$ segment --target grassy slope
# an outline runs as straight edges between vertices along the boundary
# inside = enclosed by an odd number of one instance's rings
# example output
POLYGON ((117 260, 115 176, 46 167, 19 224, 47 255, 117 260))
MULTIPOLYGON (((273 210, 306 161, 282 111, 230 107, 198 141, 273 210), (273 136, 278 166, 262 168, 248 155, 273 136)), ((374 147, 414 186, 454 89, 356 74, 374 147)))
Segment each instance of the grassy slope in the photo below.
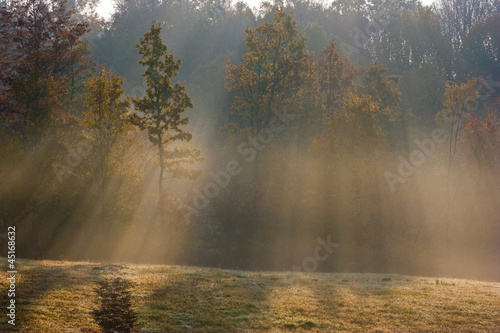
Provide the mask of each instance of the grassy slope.
MULTIPOLYGON (((135 330, 145 332, 284 332, 299 331, 322 332, 500 332, 500 283, 452 279, 436 279, 393 275, 248 272, 172 266, 133 265, 129 264, 109 265, 92 263, 18 260, 17 303, 17 328, 25 332, 93 332, 99 330, 90 313, 99 306, 93 289, 99 280, 107 277, 120 276, 135 283, 132 293, 139 319, 135 330), (388 283, 381 280, 387 277, 392 278, 388 283)), ((7 283, 5 269, 0 274, 0 307, 5 310, 7 283)), ((3 310, 0 331, 11 330, 3 310)))

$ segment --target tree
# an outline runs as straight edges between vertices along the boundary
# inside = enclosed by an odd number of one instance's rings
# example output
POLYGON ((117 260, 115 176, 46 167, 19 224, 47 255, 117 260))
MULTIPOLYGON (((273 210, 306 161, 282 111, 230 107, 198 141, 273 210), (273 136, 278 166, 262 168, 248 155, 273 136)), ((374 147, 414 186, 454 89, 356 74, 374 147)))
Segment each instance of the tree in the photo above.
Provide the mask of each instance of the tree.
MULTIPOLYGON (((240 179, 232 181, 224 190, 222 194, 212 201, 211 218, 217 239, 224 238, 219 244, 224 244, 232 250, 229 257, 240 265, 247 264, 240 260, 256 249, 255 242, 259 242, 258 251, 264 251, 274 244, 272 235, 279 221, 273 221, 272 227, 268 222, 270 218, 265 209, 269 201, 266 192, 277 178, 271 176, 270 165, 286 167, 286 158, 280 158, 287 155, 286 145, 291 144, 293 135, 301 143, 307 142, 304 138, 303 131, 311 121, 317 98, 316 80, 314 75, 313 56, 305 50, 305 37, 298 31, 296 20, 282 7, 275 10, 267 12, 263 22, 254 29, 245 28, 247 52, 243 56, 243 62, 235 65, 228 60, 226 64, 226 87, 236 95, 232 105, 234 120, 226 126, 226 132, 232 142, 248 137, 248 142, 239 144, 238 149, 240 153, 244 150, 253 154, 246 158, 247 162, 256 160, 240 179), (246 211, 244 219, 237 218, 244 207, 246 211), (264 151, 264 144, 269 147, 264 151), (287 126, 289 131, 283 131, 287 126)), ((236 158, 236 152, 230 148, 228 159, 236 158)), ((264 3, 262 9, 267 10, 271 8, 264 3)))
POLYGON ((382 111, 379 105, 368 95, 357 96, 351 92, 342 101, 340 108, 336 110, 325 125, 324 134, 318 139, 312 141, 311 150, 317 158, 318 164, 322 166, 317 172, 321 177, 322 188, 316 196, 322 199, 311 204, 311 211, 319 211, 324 210, 324 230, 334 230, 336 237, 348 240, 359 252, 353 254, 351 266, 355 269, 366 267, 377 270, 384 269, 385 263, 386 235, 381 231, 386 223, 380 203, 384 200, 384 195, 381 191, 380 175, 383 171, 383 160, 388 156, 386 136, 379 122, 379 118, 382 111), (322 207, 326 202, 328 207, 322 207))
MULTIPOLYGON (((454 193, 458 191, 460 184, 455 184, 455 187, 452 191, 452 165, 458 165, 461 149, 460 143, 464 133, 463 128, 464 123, 477 106, 478 95, 477 91, 478 83, 478 79, 474 78, 462 84, 452 83, 446 85, 443 104, 444 109, 436 115, 436 120, 447 133, 448 137, 447 158, 447 178, 446 182, 447 206, 445 225, 445 238, 446 246, 450 245, 448 237, 449 227, 452 224, 454 211, 453 204, 455 197, 454 193)), ((456 170, 460 173, 460 169, 456 170)))
POLYGON ((67 222, 67 215, 60 219, 53 218, 55 210, 59 216, 65 215, 58 209, 53 209, 61 203, 56 196, 61 189, 52 172, 52 163, 67 152, 63 150, 64 135, 74 130, 75 116, 80 110, 83 82, 88 70, 88 49, 83 37, 89 29, 87 23, 76 19, 74 11, 68 9, 64 0, 6 1, 0 5, 0 146, 2 158, 0 162, 0 177, 4 180, 0 193, 0 224, 6 225, 22 223, 27 233, 25 240, 29 243, 23 255, 44 256, 44 249, 40 239, 67 222))
POLYGON ((325 116, 325 120, 329 119, 333 112, 341 107, 349 91, 352 91, 353 85, 353 78, 356 73, 354 65, 349 61, 341 57, 337 49, 334 40, 330 41, 330 45, 321 52, 317 68, 322 105, 325 116))
POLYGON ((400 15, 394 19, 385 27, 384 32, 374 44, 371 51, 374 59, 383 63, 391 68, 392 73, 402 73, 407 70, 420 68, 425 65, 435 65, 437 73, 451 77, 451 57, 452 51, 448 36, 442 33, 442 29, 439 24, 439 16, 433 12, 429 7, 418 5, 414 9, 401 11, 400 15))
POLYGON ((138 63, 147 68, 143 75, 146 79, 147 87, 145 97, 138 97, 133 99, 135 110, 131 117, 132 122, 148 132, 150 142, 156 147, 158 155, 160 169, 158 182, 160 203, 162 203, 164 198, 163 183, 166 171, 174 177, 194 177, 197 173, 184 167, 186 163, 193 164, 200 160, 200 154, 199 150, 175 146, 178 141, 191 141, 192 135, 183 128, 189 121, 187 117, 182 117, 183 112, 188 108, 192 108, 193 106, 184 86, 177 83, 173 84, 172 79, 177 73, 181 65, 181 59, 175 61, 172 54, 167 54, 167 48, 160 38, 161 24, 154 21, 150 29, 141 39, 137 47, 142 58, 138 63))
POLYGON ((439 16, 429 8, 419 4, 411 10, 404 10, 385 27, 383 34, 370 45, 370 51, 374 59, 384 64, 392 74, 401 75, 402 106, 407 116, 412 113, 427 123, 431 123, 436 113, 440 110, 445 81, 453 76, 453 72, 456 68, 456 64, 453 60, 453 53, 449 35, 443 34, 439 22, 439 16))
POLYGON ((449 138, 448 149, 448 178, 451 171, 452 165, 455 159, 458 149, 458 144, 463 133, 463 123, 468 118, 468 114, 475 108, 477 96, 476 88, 478 87, 478 80, 474 78, 462 84, 454 83, 447 84, 444 95, 444 99, 443 103, 444 109, 436 115, 436 120, 447 133, 449 138))
POLYGON ((329 42, 326 31, 325 31, 323 26, 315 22, 313 23, 307 23, 304 29, 304 35, 307 39, 306 46, 308 50, 315 53, 315 55, 319 55, 322 50, 327 47, 329 42))
POLYGON ((463 41, 466 35, 476 22, 483 20, 489 16, 496 13, 500 7, 500 1, 496 0, 440 0, 436 6, 436 10, 441 18, 441 23, 444 33, 448 33, 452 36, 452 40, 455 51, 458 51, 462 46, 463 41))
POLYGON ((376 102, 382 114, 388 117, 392 121, 396 120, 400 112, 400 105, 401 101, 399 87, 399 77, 395 75, 386 75, 387 71, 386 67, 380 63, 376 62, 367 69, 362 72, 362 82, 364 83, 359 85, 358 90, 360 95, 370 95, 373 102, 376 102))
POLYGON ((86 70, 88 49, 83 40, 83 35, 89 31, 86 22, 79 22, 74 19, 74 11, 68 10, 64 0, 50 1, 36 0, 34 1, 15 1, 0 9, 0 52, 3 56, 0 61, 0 119, 6 121, 7 125, 5 130, 22 136, 25 142, 29 139, 35 146, 40 142, 41 136, 56 120, 60 121, 68 114, 63 107, 73 100, 81 89, 82 78, 86 70))
POLYGON ((380 208, 384 199, 379 175, 384 171, 383 161, 389 156, 387 134, 391 134, 391 126, 400 116, 400 97, 398 77, 386 74, 386 68, 378 62, 366 69, 354 66, 349 60, 341 58, 332 40, 330 46, 323 51, 317 63, 317 67, 323 110, 327 112, 322 135, 312 140, 310 147, 310 151, 320 168, 316 173, 320 175, 322 187, 313 197, 322 199, 310 204, 310 211, 322 211, 324 230, 333 230, 337 236, 352 242, 354 247, 361 249, 367 245, 368 254, 362 250, 349 261, 357 264, 347 264, 356 269, 363 267, 371 267, 376 270, 384 267, 387 235, 380 231, 385 228, 385 214, 380 208))
POLYGON ((500 80, 500 33, 500 12, 482 21, 476 23, 469 31, 464 39, 463 52, 463 57, 465 65, 463 75, 471 74, 476 76, 483 75, 487 76, 491 74, 494 80, 500 80))
POLYGON ((328 47, 323 50, 317 63, 317 71, 323 111, 326 115, 325 122, 328 122, 333 119, 333 113, 342 111, 347 100, 352 98, 351 94, 358 96, 367 96, 372 102, 376 104, 380 112, 377 112, 377 121, 386 121, 386 122, 379 125, 387 125, 387 121, 394 122, 400 114, 400 105, 401 101, 399 87, 399 78, 394 75, 387 75, 387 68, 380 63, 377 62, 365 69, 354 65, 349 59, 341 57, 337 49, 333 39, 328 47))
POLYGON ((118 138, 126 129, 127 121, 127 114, 130 103, 128 98, 123 98, 124 92, 121 87, 123 82, 121 78, 116 76, 102 68, 99 76, 93 77, 84 84, 87 89, 85 103, 87 110, 84 121, 86 126, 91 132, 90 136, 96 148, 97 158, 97 170, 99 182, 99 186, 101 209, 101 227, 104 233, 105 196, 105 192, 110 175, 110 171, 108 170, 110 153, 118 138))
POLYGON ((297 102, 298 91, 307 83, 306 77, 310 71, 311 60, 305 49, 306 39, 297 31, 296 24, 291 15, 287 14, 282 7, 275 11, 273 23, 263 23, 253 30, 247 28, 245 41, 248 51, 243 57, 244 63, 235 66, 228 60, 226 67, 227 74, 226 79, 228 89, 237 93, 233 106, 233 112, 241 116, 246 122, 253 135, 259 130, 269 125, 270 120, 275 116, 274 112, 283 110, 297 102))

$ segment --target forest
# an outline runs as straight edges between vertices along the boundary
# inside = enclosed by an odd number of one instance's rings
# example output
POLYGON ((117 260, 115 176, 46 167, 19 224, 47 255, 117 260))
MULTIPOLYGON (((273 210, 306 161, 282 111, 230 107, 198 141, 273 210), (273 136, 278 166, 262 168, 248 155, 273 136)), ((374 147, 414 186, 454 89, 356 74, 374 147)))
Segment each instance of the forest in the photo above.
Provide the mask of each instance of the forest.
MULTIPOLYGON (((185 265, 263 271, 369 272, 500 280, 500 0, 438 0, 427 6, 416 0, 275 0, 251 9, 246 3, 227 0, 118 0, 112 18, 105 20, 96 13, 97 0, 7 0, 0 5, 0 237, 3 244, 9 226, 16 226, 16 256, 29 259, 78 260, 185 265)), ((2 246, 0 254, 6 257, 7 247, 2 246)))

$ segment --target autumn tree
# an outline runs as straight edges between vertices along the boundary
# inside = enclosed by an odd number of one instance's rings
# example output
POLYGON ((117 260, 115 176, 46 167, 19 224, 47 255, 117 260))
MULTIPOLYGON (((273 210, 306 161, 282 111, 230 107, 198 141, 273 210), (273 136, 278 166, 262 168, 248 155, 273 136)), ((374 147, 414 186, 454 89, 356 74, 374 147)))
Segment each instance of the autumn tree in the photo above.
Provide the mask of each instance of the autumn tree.
POLYGON ((353 79, 356 74, 355 67, 351 62, 341 56, 338 51, 334 41, 332 39, 329 46, 322 50, 317 64, 318 78, 324 116, 325 120, 331 117, 333 112, 340 109, 349 91, 352 91, 353 85, 353 79))
POLYGON ((214 233, 218 243, 223 244, 231 249, 226 258, 232 261, 239 262, 251 252, 253 242, 260 242, 260 250, 264 251, 274 244, 273 231, 280 222, 274 220, 272 226, 269 222, 270 215, 266 214, 266 209, 271 202, 266 194, 275 186, 284 182, 285 172, 281 172, 278 177, 271 176, 271 166, 287 168, 288 148, 295 141, 303 145, 306 141, 304 131, 313 121, 313 115, 316 110, 317 92, 313 64, 313 57, 306 49, 306 39, 298 30, 298 26, 291 14, 282 7, 273 10, 269 4, 262 6, 269 18, 254 29, 245 28, 245 42, 247 51, 243 56, 242 63, 236 64, 228 60, 226 64, 226 86, 235 96, 232 106, 233 116, 224 128, 231 144, 227 151, 228 159, 236 158, 234 141, 239 143, 238 150, 240 154, 244 151, 252 154, 244 156, 247 162, 256 161, 237 179, 231 180, 230 184, 220 191, 225 193, 212 200, 209 219, 214 222, 214 233), (236 218, 242 208, 246 211, 244 218, 236 218), (241 143, 242 138, 247 142, 241 143))
POLYGON ((228 89, 237 93, 233 106, 233 112, 243 118, 246 122, 246 127, 255 135, 258 130, 268 126, 275 113, 291 107, 297 100, 298 93, 308 81, 306 76, 310 73, 310 56, 305 50, 305 38, 297 31, 297 24, 291 15, 287 14, 283 8, 278 8, 274 14, 274 21, 270 23, 263 23, 253 30, 247 28, 245 32, 246 36, 245 40, 248 51, 243 57, 244 62, 238 65, 233 65, 229 60, 226 66, 226 84, 228 89))
POLYGON ((93 77, 85 83, 86 90, 85 103, 87 109, 84 120, 85 125, 90 132, 90 138, 93 142, 96 150, 97 160, 97 173, 101 211, 101 227, 104 232, 104 226, 105 204, 108 198, 105 197, 105 192, 110 176, 110 158, 111 152, 119 137, 126 130, 127 124, 127 114, 130 103, 127 97, 124 98, 124 91, 121 89, 123 82, 121 78, 102 68, 98 76, 93 77))
MULTIPOLYGON (((336 50, 334 42, 323 51, 318 63, 318 71, 324 110, 329 112, 324 121, 324 133, 318 138, 313 140, 311 146, 312 150, 324 159, 328 169, 327 173, 336 173, 335 166, 361 162, 367 166, 373 162, 374 157, 380 157, 387 147, 387 136, 390 131, 390 125, 396 121, 400 114, 400 95, 397 77, 386 75, 386 68, 377 62, 365 70, 355 66, 347 59, 341 59, 336 50)), ((352 165, 349 172, 355 172, 356 168, 352 165)))
POLYGON ((325 48, 321 53, 316 65, 319 85, 319 90, 321 97, 321 104, 324 115, 324 121, 329 123, 334 117, 334 113, 342 112, 347 100, 352 99, 351 94, 358 97, 367 96, 375 103, 380 112, 377 112, 377 120, 380 125, 385 125, 397 119, 400 113, 401 105, 400 107, 401 100, 399 88, 399 78, 394 75, 387 75, 387 68, 380 63, 376 62, 366 69, 356 66, 347 58, 343 58, 339 53, 333 40, 332 40, 329 47, 325 48))
POLYGON ((172 82, 172 78, 176 76, 181 64, 181 59, 175 60, 172 54, 168 54, 166 45, 161 41, 161 23, 153 22, 150 29, 141 39, 137 47, 142 58, 138 63, 146 68, 144 75, 147 84, 146 95, 142 97, 132 98, 135 110, 132 116, 132 122, 147 131, 150 141, 157 149, 160 171, 158 180, 160 203, 162 203, 164 198, 163 183, 166 172, 175 178, 186 177, 193 177, 198 173, 185 167, 186 164, 193 164, 200 160, 200 151, 176 145, 180 141, 191 141, 192 135, 183 128, 189 122, 188 118, 183 116, 184 111, 193 106, 184 86, 172 82))
POLYGON ((385 268, 385 258, 386 234, 381 231, 385 223, 380 205, 384 197, 380 190, 383 186, 379 176, 383 171, 383 160, 388 156, 386 134, 380 123, 381 109, 378 103, 369 95, 357 95, 350 91, 340 102, 340 105, 326 122, 323 135, 311 143, 310 151, 321 168, 316 171, 320 176, 322 187, 319 193, 321 199, 310 204, 310 211, 323 211, 323 229, 333 231, 336 237, 347 240, 342 245, 352 246, 360 250, 349 259, 339 258, 340 263, 355 270, 365 267, 376 270, 385 268))
POLYGON ((43 255, 43 245, 41 241, 53 228, 60 228, 61 220, 49 218, 54 215, 54 210, 63 215, 65 214, 54 208, 60 202, 58 196, 62 187, 52 171, 52 163, 67 154, 63 147, 64 135, 73 131, 76 124, 75 116, 80 109, 83 84, 88 68, 88 48, 83 38, 88 30, 87 24, 76 19, 73 11, 68 9, 64 0, 34 0, 30 1, 10 1, 0 4, 0 136, 1 144, 0 177, 5 180, 0 191, 0 224, 22 224, 26 234, 26 240, 29 244, 24 255, 43 255))
POLYGON ((82 78, 86 69, 88 49, 83 40, 83 35, 88 32, 87 23, 74 20, 74 12, 68 9, 64 0, 50 1, 37 0, 33 1, 16 1, 0 8, 0 54, 4 54, 0 61, 0 118, 8 124, 4 130, 19 134, 26 140, 31 137, 32 143, 36 145, 41 136, 56 120, 60 123, 69 114, 65 108, 82 90, 82 78))
MULTIPOLYGON (((498 176, 500 169, 500 115, 499 111, 500 91, 488 91, 485 86, 478 88, 480 96, 476 103, 480 102, 480 110, 471 110, 463 124, 465 150, 469 165, 468 170, 470 170, 467 178, 472 179, 473 190, 469 192, 471 197, 480 193, 486 196, 481 200, 474 200, 476 212, 473 216, 478 216, 481 224, 481 231, 475 230, 476 223, 470 223, 468 227, 471 237, 473 232, 480 244, 491 244, 484 247, 484 254, 491 254, 496 255, 493 244, 497 241, 500 234, 500 226, 498 222, 498 216, 500 209, 498 202, 500 195, 500 184, 498 176)), ((462 186, 463 192, 470 190, 466 186, 462 186)), ((487 83, 480 81, 480 85, 487 83)))
POLYGON ((451 82, 446 85, 443 104, 444 109, 436 115, 436 121, 446 133, 448 141, 445 154, 447 161, 446 186, 446 204, 444 230, 445 243, 448 248, 450 243, 449 236, 449 230, 456 218, 454 209, 453 207, 460 184, 455 183, 452 178, 452 174, 459 174, 461 179, 462 171, 460 165, 462 147, 464 123, 468 119, 471 112, 476 111, 478 95, 476 90, 478 86, 478 80, 473 78, 464 83, 459 83, 451 82))
POLYGON ((497 122, 497 114, 498 110, 496 106, 499 94, 493 87, 498 84, 494 82, 489 82, 483 78, 472 78, 463 83, 451 82, 447 84, 444 96, 443 109, 436 116, 436 121, 446 132, 448 136, 447 150, 448 168, 448 178, 451 173, 453 165, 457 163, 461 150, 461 146, 466 140, 473 148, 473 152, 478 152, 483 149, 488 149, 486 143, 478 144, 478 138, 487 133, 494 133, 497 122))
POLYGON ((360 249, 367 246, 366 254, 348 259, 343 264, 354 267, 369 266, 376 262, 372 269, 379 269, 385 265, 384 258, 386 236, 382 231, 384 220, 380 205, 384 197, 380 190, 382 185, 379 176, 383 171, 383 162, 389 155, 389 143, 388 136, 391 132, 391 126, 398 119, 400 112, 400 97, 398 77, 387 74, 387 69, 378 62, 367 68, 356 67, 349 59, 340 57, 333 40, 329 47, 324 50, 316 64, 322 103, 322 109, 325 114, 322 134, 311 141, 310 152, 320 167, 318 171, 323 187, 319 193, 321 200, 310 205, 310 211, 319 211, 323 209, 324 229, 334 231, 337 237, 343 237, 360 249), (373 248, 377 248, 377 255, 373 255, 373 248), (328 207, 322 208, 326 202, 328 207))
POLYGON ((452 166, 455 160, 457 153, 460 149, 459 144, 460 138, 463 133, 463 124, 468 117, 469 113, 475 108, 477 96, 476 89, 478 83, 477 79, 472 79, 467 82, 462 84, 450 82, 446 86, 443 105, 445 108, 436 115, 436 120, 447 133, 449 139, 448 146, 448 175, 450 174, 452 166))
POLYGON ((316 145, 326 152, 331 152, 338 157, 344 153, 355 154, 368 157, 384 147, 389 126, 399 118, 401 110, 401 101, 399 87, 399 77, 392 75, 387 75, 387 68, 378 62, 365 69, 356 66, 347 58, 342 58, 338 52, 333 39, 328 47, 323 50, 317 63, 317 72, 322 102, 322 109, 327 115, 324 120, 325 131, 319 139, 313 141, 313 146, 316 145))

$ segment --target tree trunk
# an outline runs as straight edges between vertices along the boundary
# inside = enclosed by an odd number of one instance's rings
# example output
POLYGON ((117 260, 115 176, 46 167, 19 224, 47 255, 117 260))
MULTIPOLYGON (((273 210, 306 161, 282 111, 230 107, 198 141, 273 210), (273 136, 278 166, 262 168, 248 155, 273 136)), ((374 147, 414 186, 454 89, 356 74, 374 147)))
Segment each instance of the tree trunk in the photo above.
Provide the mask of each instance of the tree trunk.
POLYGON ((158 138, 159 142, 158 144, 159 154, 159 163, 160 167, 159 182, 159 206, 161 212, 161 208, 163 200, 163 181, 164 167, 163 154, 163 150, 162 139, 161 134, 158 134, 158 138))

